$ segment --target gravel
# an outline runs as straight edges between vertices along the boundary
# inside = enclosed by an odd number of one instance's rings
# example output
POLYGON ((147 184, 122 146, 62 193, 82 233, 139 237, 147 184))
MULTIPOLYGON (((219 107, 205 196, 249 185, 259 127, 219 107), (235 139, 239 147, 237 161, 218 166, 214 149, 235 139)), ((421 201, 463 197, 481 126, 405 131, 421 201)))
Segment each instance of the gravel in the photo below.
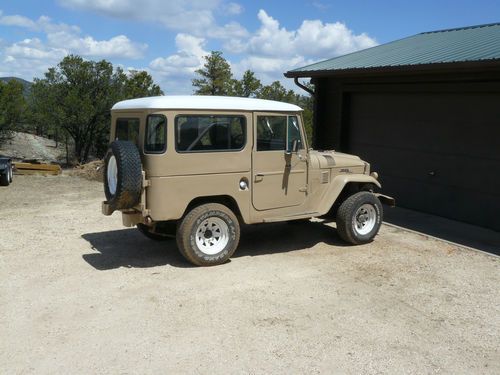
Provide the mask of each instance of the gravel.
POLYGON ((15 176, 13 185, 0 189, 0 373, 145 374, 169 373, 312 374, 406 373, 500 374, 500 265, 499 258, 384 225, 373 243, 362 246, 345 246, 339 239, 333 225, 316 222, 296 224, 270 224, 243 228, 240 247, 232 260, 225 265, 208 268, 191 267, 178 253, 174 241, 156 243, 144 237, 135 229, 122 227, 119 213, 109 217, 101 216, 102 183, 64 175, 51 177, 33 176, 15 176))

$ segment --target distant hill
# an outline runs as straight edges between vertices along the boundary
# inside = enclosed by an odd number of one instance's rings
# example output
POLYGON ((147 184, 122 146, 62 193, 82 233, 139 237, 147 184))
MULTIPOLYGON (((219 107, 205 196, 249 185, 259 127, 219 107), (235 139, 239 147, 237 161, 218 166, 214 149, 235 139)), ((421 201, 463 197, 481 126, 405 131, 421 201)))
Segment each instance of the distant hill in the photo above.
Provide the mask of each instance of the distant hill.
POLYGON ((24 95, 25 97, 29 95, 31 88, 32 84, 33 83, 17 77, 0 77, 0 81, 3 82, 8 82, 12 80, 15 80, 23 84, 24 90, 23 89, 24 95))

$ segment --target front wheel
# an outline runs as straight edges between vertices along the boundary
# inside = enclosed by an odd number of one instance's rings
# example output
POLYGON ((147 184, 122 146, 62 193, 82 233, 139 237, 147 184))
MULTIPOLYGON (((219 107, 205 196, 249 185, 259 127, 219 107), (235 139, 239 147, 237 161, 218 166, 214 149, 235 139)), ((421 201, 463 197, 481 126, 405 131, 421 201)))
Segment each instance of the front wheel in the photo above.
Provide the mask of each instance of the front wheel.
POLYGON ((363 191, 352 195, 345 200, 340 206, 337 212, 337 217, 336 221, 338 234, 345 241, 355 245, 367 243, 373 240, 380 228, 383 217, 383 211, 382 206, 378 198, 370 192, 363 191))
POLYGON ((204 204, 194 208, 184 216, 177 228, 177 236, 176 236, 178 247, 181 253, 187 260, 195 265, 202 266, 208 266, 221 264, 227 261, 232 255, 238 246, 240 234, 240 229, 238 220, 232 211, 227 207, 223 205, 214 203, 204 204))

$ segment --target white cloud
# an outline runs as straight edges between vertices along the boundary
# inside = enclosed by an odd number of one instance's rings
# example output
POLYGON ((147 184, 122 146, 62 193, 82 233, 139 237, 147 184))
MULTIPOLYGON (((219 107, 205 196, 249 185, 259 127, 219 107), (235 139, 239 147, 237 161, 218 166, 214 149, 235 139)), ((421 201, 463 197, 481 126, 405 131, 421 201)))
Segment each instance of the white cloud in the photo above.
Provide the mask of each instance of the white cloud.
POLYGON ((58 49, 49 48, 36 38, 22 40, 13 44, 0 51, 0 58, 2 62, 0 65, 0 76, 17 76, 31 81, 35 77, 40 77, 51 67, 55 65, 66 55, 66 51, 58 49))
POLYGON ((204 50, 205 39, 186 34, 178 34, 176 37, 176 42, 177 52, 167 57, 159 57, 153 60, 150 64, 150 68, 163 76, 187 77, 191 77, 195 70, 200 68, 203 64, 203 57, 210 53, 204 50))
POLYGON ((364 33, 356 35, 345 24, 340 22, 323 24, 320 20, 305 20, 297 31, 295 36, 294 43, 295 49, 311 57, 316 57, 320 58, 336 56, 375 46, 377 42, 364 33))
POLYGON ((49 46, 63 46, 70 53, 81 55, 85 57, 100 57, 109 58, 113 57, 124 58, 137 59, 142 57, 143 53, 148 45, 131 42, 129 38, 124 35, 120 35, 113 37, 108 40, 96 40, 90 36, 81 37, 76 34, 63 31, 56 31, 51 33, 47 34, 47 38, 49 46))
POLYGON ((225 13, 226 13, 229 15, 238 15, 242 13, 243 13, 243 8, 240 4, 232 2, 226 4, 224 8, 225 13))
POLYGON ((0 25, 9 26, 14 26, 28 28, 32 29, 36 29, 37 27, 36 23, 30 19, 26 17, 18 15, 10 15, 2 16, 2 12, 0 10, 0 25))
POLYGON ((139 3, 135 0, 58 0, 61 4, 67 7, 96 12, 117 18, 130 19, 161 24, 168 29, 201 37, 207 37, 221 39, 247 36, 247 30, 234 21, 221 26, 217 23, 214 15, 215 11, 220 9, 230 15, 240 14, 244 10, 238 3, 225 3, 220 0, 170 0, 166 2, 162 0, 143 0, 139 3))
POLYGON ((43 76, 49 67, 55 66, 63 57, 69 54, 76 54, 89 58, 114 58, 137 59, 141 58, 147 48, 146 44, 137 43, 132 41, 125 35, 119 35, 103 40, 98 40, 88 35, 83 35, 79 27, 62 23, 54 23, 49 17, 41 16, 36 21, 19 15, 3 15, 0 10, 0 24, 11 27, 22 27, 43 34, 44 37, 32 37, 12 43, 3 42, 0 46, 0 59, 2 63, 0 67, 0 75, 19 76, 29 80, 35 77, 43 76))
POLYGON ((312 4, 313 7, 320 11, 326 11, 331 6, 328 4, 326 4, 320 1, 313 1, 312 4))
POLYGON ((279 22, 261 9, 258 14, 261 26, 254 36, 251 37, 248 43, 248 52, 252 54, 263 56, 286 57, 300 55, 304 55, 313 58, 327 58, 332 57, 362 49, 376 45, 376 41, 365 34, 356 35, 343 23, 338 22, 334 23, 324 23, 319 20, 304 20, 298 30, 287 31, 284 27, 280 27, 279 22))
POLYGON ((225 48, 234 53, 247 55, 243 59, 233 65, 236 75, 241 74, 247 69, 254 71, 257 76, 262 76, 264 82, 272 80, 283 80, 283 72, 322 60, 374 46, 378 43, 366 34, 356 34, 343 23, 339 22, 331 23, 324 23, 319 20, 304 20, 297 30, 288 30, 280 25, 279 21, 271 16, 261 9, 258 13, 258 18, 261 24, 258 30, 247 39, 241 38, 235 38, 225 42, 225 48))
POLYGON ((112 57, 136 59, 141 58, 144 52, 147 48, 147 45, 133 42, 125 35, 119 35, 106 40, 97 40, 90 36, 82 36, 81 31, 79 27, 62 23, 53 23, 49 17, 43 16, 35 21, 20 15, 2 15, 0 12, 0 24, 11 26, 25 27, 37 31, 41 31, 45 33, 47 41, 45 46, 40 39, 28 39, 22 42, 15 43, 8 47, 6 51, 13 56, 23 53, 24 58, 39 58, 45 54, 48 58, 55 50, 57 57, 61 56, 61 51, 63 51, 62 56, 72 53, 88 57, 95 57, 108 58, 112 57))
POLYGON ((166 57, 158 57, 151 61, 149 65, 149 70, 152 75, 161 85, 168 94, 188 94, 192 93, 192 89, 191 80, 194 76, 195 71, 203 66, 204 57, 210 53, 204 49, 207 40, 192 35, 179 33, 175 39, 177 51, 173 54, 166 57))
POLYGON ((248 31, 237 22, 230 22, 221 27, 217 26, 211 28, 206 31, 205 35, 210 38, 220 39, 225 40, 231 40, 238 39, 247 38, 249 35, 248 31))
POLYGON ((66 51, 62 49, 54 48, 49 47, 45 45, 37 38, 30 39, 24 39, 23 41, 15 43, 11 45, 5 49, 5 54, 11 58, 10 60, 13 61, 12 58, 16 59, 49 60, 65 57, 63 56, 66 55, 66 51))

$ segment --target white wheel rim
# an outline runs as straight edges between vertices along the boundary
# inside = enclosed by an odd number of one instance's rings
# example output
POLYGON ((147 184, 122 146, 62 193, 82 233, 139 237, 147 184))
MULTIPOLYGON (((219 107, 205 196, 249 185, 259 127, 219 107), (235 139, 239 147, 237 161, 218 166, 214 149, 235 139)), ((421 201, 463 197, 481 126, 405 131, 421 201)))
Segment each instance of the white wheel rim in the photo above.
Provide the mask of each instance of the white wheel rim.
POLYGON ((216 254, 224 250, 229 241, 229 228, 226 222, 217 217, 211 217, 205 220, 196 228, 196 244, 199 250, 205 254, 210 255, 216 254))
POLYGON ((110 194, 114 195, 116 193, 117 183, 117 165, 115 156, 113 154, 108 161, 107 172, 107 179, 108 187, 110 194))
POLYGON ((371 232, 375 226, 377 217, 374 205, 368 204, 364 204, 360 206, 353 217, 353 221, 352 222, 354 231, 361 235, 365 235, 371 232))

